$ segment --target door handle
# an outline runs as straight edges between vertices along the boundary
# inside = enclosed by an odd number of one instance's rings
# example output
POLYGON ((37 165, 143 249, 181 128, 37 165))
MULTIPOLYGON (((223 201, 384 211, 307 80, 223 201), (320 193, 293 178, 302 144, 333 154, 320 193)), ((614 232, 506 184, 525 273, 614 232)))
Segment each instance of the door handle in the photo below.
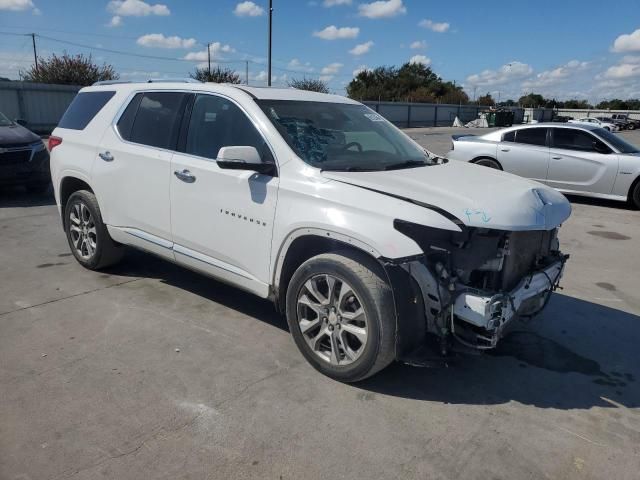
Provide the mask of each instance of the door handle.
POLYGON ((112 154, 108 151, 106 151, 98 154, 101 159, 107 162, 110 162, 114 160, 114 158, 112 154))
POLYGON ((179 179, 184 182, 189 183, 194 183, 196 180, 196 178, 189 170, 185 169, 181 170, 183 171, 177 171, 179 170, 174 171, 174 175, 179 179))
POLYGON ((555 160, 559 160, 563 158, 560 156, 552 156, 551 158, 555 160))
POLYGON ((510 150, 509 148, 505 148, 500 150, 503 152, 509 152, 510 150))

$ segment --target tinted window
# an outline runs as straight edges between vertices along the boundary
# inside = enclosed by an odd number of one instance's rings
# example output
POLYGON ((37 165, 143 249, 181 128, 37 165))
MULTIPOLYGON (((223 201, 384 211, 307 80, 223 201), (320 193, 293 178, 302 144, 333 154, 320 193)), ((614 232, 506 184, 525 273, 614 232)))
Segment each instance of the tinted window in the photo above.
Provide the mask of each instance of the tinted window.
POLYGON ((516 135, 516 142, 518 143, 536 145, 544 146, 546 144, 546 140, 547 128, 526 128, 524 129, 517 130, 516 135))
POLYGON ((83 130, 95 116, 114 95, 115 91, 97 91, 95 92, 84 92, 77 94, 72 102, 67 109, 60 121, 57 127, 77 130, 83 130))
POLYGON ((625 141, 622 137, 603 128, 599 128, 592 131, 594 133, 606 141, 621 153, 636 153, 640 152, 639 148, 625 141))
POLYGON ((502 141, 507 142, 514 142, 515 140, 515 131, 511 131, 504 134, 502 138, 502 141))
POLYGON ((188 94, 175 92, 150 92, 144 94, 141 99, 131 128, 130 141, 160 148, 171 149, 175 146, 181 118, 182 111, 188 94))
POLYGON ((133 125, 138 109, 140 103, 144 94, 138 92, 133 98, 127 107, 118 121, 117 126, 119 132, 122 137, 126 140, 131 140, 131 132, 133 125))
POLYGON ((271 157, 263 138, 245 114, 232 102, 221 97, 210 95, 197 95, 192 110, 186 141, 185 152, 191 154, 216 160, 220 148, 228 146, 254 146, 266 161, 266 156, 271 157))
POLYGON ((553 147, 555 148, 594 152, 603 150, 596 150, 595 143, 600 144, 601 149, 609 150, 604 143, 597 139, 592 135, 584 131, 575 129, 571 129, 555 128, 553 134, 553 147))

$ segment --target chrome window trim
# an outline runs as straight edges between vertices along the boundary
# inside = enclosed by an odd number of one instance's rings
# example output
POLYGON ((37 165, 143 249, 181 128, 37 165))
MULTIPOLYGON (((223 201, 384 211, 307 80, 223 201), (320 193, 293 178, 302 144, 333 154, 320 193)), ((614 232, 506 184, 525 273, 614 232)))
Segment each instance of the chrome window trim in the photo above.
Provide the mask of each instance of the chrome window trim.
POLYGON ((215 92, 183 89, 136 89, 129 93, 125 100, 116 113, 111 123, 111 127, 118 139, 122 142, 126 144, 149 148, 170 153, 175 153, 214 162, 218 160, 186 153, 171 149, 167 149, 129 141, 124 139, 117 128, 117 124, 126 109, 135 96, 139 93, 153 92, 154 93, 184 93, 196 95, 208 95, 221 97, 231 102, 241 110, 260 135, 265 142, 269 149, 279 173, 279 167, 278 160, 273 147, 266 134, 244 107, 231 97, 227 95, 215 92))

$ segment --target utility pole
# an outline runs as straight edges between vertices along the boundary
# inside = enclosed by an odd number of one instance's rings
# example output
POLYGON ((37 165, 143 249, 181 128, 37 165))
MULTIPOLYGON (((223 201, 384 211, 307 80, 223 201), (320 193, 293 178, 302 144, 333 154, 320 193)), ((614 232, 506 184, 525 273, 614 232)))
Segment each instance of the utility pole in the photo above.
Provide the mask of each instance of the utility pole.
POLYGON ((211 62, 210 45, 211 45, 208 41, 207 46, 208 64, 208 75, 210 79, 211 73, 211 62))
POLYGON ((37 72, 38 69, 38 61, 37 54, 35 37, 35 33, 32 33, 31 35, 32 39, 34 56, 35 68, 37 72))
POLYGON ((249 85, 249 61, 247 60, 245 60, 245 79, 246 85, 249 85))
POLYGON ((268 86, 271 86, 272 58, 272 15, 273 13, 272 0, 269 0, 269 14, 268 37, 268 86))

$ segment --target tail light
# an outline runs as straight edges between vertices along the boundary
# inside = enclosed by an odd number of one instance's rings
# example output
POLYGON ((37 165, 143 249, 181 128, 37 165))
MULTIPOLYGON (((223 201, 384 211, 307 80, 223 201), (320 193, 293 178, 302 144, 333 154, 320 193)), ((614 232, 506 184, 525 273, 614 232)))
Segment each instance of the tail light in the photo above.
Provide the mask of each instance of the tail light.
POLYGON ((57 146, 61 144, 63 140, 62 138, 54 136, 50 136, 48 140, 48 150, 51 151, 57 146))

